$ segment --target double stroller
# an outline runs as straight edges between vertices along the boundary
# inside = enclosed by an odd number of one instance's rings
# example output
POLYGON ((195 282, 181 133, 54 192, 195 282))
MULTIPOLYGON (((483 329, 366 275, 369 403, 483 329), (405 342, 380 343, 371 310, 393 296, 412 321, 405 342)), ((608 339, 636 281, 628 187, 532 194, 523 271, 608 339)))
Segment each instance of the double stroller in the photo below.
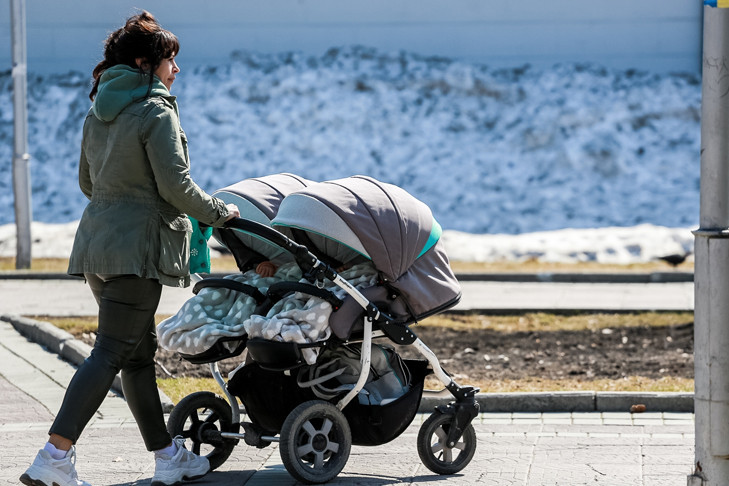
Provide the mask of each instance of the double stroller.
MULTIPOLYGON (((242 216, 213 231, 213 237, 233 255, 242 275, 249 275, 260 262, 272 262, 279 269, 296 267, 274 278, 260 278, 252 283, 234 277, 201 279, 193 288, 197 298, 212 291, 251 303, 249 308, 236 312, 234 319, 221 318, 203 340, 178 340, 192 346, 176 349, 185 360, 208 365, 224 396, 204 391, 185 396, 172 410, 168 423, 169 433, 190 439, 193 452, 206 455, 214 469, 224 463, 240 440, 258 449, 278 441, 282 462, 293 478, 308 484, 324 483, 336 477, 346 465, 352 445, 378 446, 397 438, 412 422, 420 406, 426 376, 432 372, 454 398, 449 404, 437 406, 420 428, 417 439, 418 454, 426 467, 439 475, 459 472, 473 459, 477 441, 471 421, 478 415, 477 388, 458 385, 440 365, 436 356, 410 329, 411 324, 456 305, 462 295, 440 240, 441 229, 427 206, 399 187, 360 175, 316 184, 291 174, 277 174, 243 181, 216 192, 216 196, 239 207, 242 216), (242 364, 224 379, 217 362, 238 356, 242 364), (394 345, 413 347, 424 359, 401 359, 394 345), (249 421, 242 422, 239 400, 249 421)), ((182 311, 172 320, 191 321, 182 311)))

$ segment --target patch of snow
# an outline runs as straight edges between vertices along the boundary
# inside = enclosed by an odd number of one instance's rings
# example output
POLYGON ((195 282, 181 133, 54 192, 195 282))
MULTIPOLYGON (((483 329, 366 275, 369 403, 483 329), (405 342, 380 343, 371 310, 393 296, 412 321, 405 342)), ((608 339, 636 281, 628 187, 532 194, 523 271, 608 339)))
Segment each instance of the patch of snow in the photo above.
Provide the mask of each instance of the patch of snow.
MULTIPOLYGON (((544 70, 525 66, 502 69, 442 58, 353 46, 332 49, 318 57, 289 52, 269 55, 236 51, 227 64, 214 66, 184 66, 172 90, 179 102, 182 122, 189 139, 193 178, 209 193, 244 178, 289 171, 315 181, 363 174, 398 185, 426 203, 444 229, 449 254, 457 260, 528 259, 621 262, 643 261, 656 255, 690 250, 694 241, 689 228, 697 226, 699 213, 700 116, 701 76, 688 73, 665 74, 609 69, 593 65, 558 65, 544 70)), ((88 75, 74 72, 41 76, 28 76, 29 122, 34 239, 55 241, 56 250, 39 243, 34 255, 67 254, 71 246, 67 235, 87 204, 76 183, 82 122, 90 105, 88 75)), ((14 219, 12 177, 12 81, 10 72, 0 73, 0 226, 0 235, 8 235, 14 219)), ((14 237, 0 237, 0 254, 14 254, 14 237)))

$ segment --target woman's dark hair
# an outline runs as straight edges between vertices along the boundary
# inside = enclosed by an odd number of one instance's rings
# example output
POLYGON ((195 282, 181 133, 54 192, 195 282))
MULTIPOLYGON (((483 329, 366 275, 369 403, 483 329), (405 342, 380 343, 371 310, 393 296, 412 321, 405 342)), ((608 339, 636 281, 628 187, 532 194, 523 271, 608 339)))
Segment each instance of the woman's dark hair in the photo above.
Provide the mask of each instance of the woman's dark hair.
MULTIPOLYGON (((93 69, 93 76, 94 82, 89 97, 92 101, 97 93, 100 77, 110 67, 121 64, 137 69, 136 59, 143 58, 146 63, 145 67, 151 74, 158 68, 163 60, 176 55, 179 51, 179 43, 176 36, 162 27, 151 13, 144 11, 129 18, 124 26, 109 35, 104 44, 104 59, 93 69)), ((150 75, 149 89, 151 89, 154 77, 150 75)))

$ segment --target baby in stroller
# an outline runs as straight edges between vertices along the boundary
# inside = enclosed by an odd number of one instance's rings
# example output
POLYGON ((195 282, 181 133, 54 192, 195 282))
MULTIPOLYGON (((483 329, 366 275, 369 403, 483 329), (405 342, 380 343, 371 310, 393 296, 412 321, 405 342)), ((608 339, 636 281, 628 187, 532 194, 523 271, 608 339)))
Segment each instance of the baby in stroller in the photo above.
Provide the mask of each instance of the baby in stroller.
MULTIPOLYGON (((463 469, 475 454, 476 436, 470 422, 478 414, 477 389, 459 386, 441 366, 433 353, 408 326, 418 320, 454 306, 460 298, 460 286, 452 273, 440 239, 440 228, 427 206, 399 188, 364 176, 358 176, 308 185, 283 197, 270 226, 250 219, 236 219, 225 229, 252 235, 290 253, 302 271, 303 280, 275 282, 267 288, 265 302, 252 313, 242 340, 248 355, 245 363, 225 383, 216 366, 217 356, 207 355, 211 370, 226 398, 200 391, 182 399, 172 412, 167 426, 172 433, 191 438, 196 450, 213 448, 207 455, 213 469, 225 461, 240 438, 251 446, 262 447, 278 441, 282 460, 290 474, 304 483, 323 483, 337 476, 347 462, 351 445, 379 445, 393 440, 409 426, 419 408, 425 375, 433 372, 455 399, 437 409, 422 425, 417 441, 418 452, 426 467, 439 474, 452 474, 463 469), (286 315, 286 300, 327 303, 326 330, 315 339, 299 340, 271 339, 258 331, 256 322, 286 315), (414 347, 425 360, 402 360, 390 346, 374 344, 376 339, 414 347), (241 422, 239 399, 250 422, 241 422), (387 386, 371 387, 385 381, 387 386)), ((306 308, 298 325, 319 321, 321 315, 306 308)))

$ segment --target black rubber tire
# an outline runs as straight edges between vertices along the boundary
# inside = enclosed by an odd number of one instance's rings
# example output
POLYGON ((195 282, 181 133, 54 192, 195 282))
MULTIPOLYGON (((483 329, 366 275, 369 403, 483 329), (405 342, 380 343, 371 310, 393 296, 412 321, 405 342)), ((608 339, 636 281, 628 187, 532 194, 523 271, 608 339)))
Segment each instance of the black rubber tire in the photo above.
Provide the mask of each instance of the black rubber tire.
POLYGON ((240 424, 232 424, 232 413, 230 404, 223 398, 211 392, 196 392, 185 397, 175 406, 170 415, 167 425, 168 431, 172 437, 181 436, 191 442, 191 451, 199 455, 205 455, 210 463, 211 470, 215 469, 225 462, 239 441, 235 439, 225 439, 219 436, 218 432, 227 432, 238 433, 240 429, 240 424))
POLYGON ((330 403, 318 399, 301 403, 288 415, 281 429, 279 448, 284 466, 293 477, 302 483, 313 484, 325 483, 336 477, 344 467, 349 457, 352 444, 350 427, 345 417, 339 409, 330 403))
POLYGON ((471 423, 467 426, 461 438, 453 448, 448 448, 443 445, 447 437, 450 425, 454 419, 452 415, 435 412, 424 422, 419 431, 417 441, 417 449, 422 462, 428 469, 437 474, 447 475, 459 472, 469 464, 475 453, 477 442, 475 431, 471 423))

